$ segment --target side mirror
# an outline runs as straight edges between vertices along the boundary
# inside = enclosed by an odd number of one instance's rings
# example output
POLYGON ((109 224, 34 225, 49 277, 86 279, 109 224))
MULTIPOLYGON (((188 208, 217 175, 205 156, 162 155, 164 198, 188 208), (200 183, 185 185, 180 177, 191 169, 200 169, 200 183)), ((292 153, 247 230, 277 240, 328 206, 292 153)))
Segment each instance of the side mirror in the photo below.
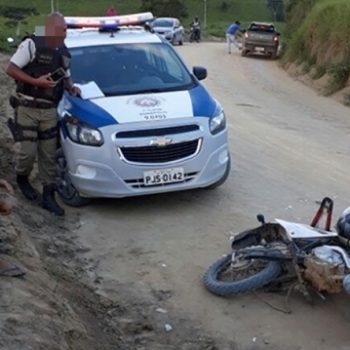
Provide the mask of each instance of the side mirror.
POLYGON ((194 66, 193 69, 193 73, 196 77, 198 80, 202 80, 206 78, 207 76, 207 69, 203 67, 199 66, 194 66))
POLYGON ((278 32, 274 33, 278 36, 282 35, 278 32))

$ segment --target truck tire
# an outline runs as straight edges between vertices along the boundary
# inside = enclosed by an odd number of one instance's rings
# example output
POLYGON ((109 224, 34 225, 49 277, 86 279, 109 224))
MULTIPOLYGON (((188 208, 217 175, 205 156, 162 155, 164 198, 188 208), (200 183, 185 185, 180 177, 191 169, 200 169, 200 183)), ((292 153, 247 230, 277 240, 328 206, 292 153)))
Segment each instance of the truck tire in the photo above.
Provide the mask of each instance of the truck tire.
POLYGON ((275 52, 272 52, 270 57, 271 57, 272 60, 276 60, 277 58, 277 51, 273 51, 275 52))

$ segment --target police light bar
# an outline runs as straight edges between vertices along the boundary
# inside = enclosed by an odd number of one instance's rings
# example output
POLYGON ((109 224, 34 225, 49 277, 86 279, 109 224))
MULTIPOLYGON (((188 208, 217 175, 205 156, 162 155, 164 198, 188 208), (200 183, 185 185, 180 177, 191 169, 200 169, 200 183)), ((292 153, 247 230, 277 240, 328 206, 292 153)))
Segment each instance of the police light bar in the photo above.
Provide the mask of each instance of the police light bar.
POLYGON ((121 26, 141 25, 145 23, 154 19, 152 12, 145 12, 141 13, 127 15, 117 16, 95 17, 65 17, 66 24, 68 29, 91 28, 95 28, 103 30, 111 30, 116 29, 121 26))

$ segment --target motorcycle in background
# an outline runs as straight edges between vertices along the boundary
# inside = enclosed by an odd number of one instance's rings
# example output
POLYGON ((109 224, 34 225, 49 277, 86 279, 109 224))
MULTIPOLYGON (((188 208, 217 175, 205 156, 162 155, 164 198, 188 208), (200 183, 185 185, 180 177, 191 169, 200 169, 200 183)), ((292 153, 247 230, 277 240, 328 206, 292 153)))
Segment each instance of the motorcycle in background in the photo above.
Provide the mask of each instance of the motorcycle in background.
POLYGON ((190 32, 189 40, 192 44, 192 42, 196 42, 199 43, 201 39, 201 30, 200 25, 191 25, 190 32))
POLYGON ((344 290, 350 295, 350 257, 349 253, 350 231, 350 208, 346 209, 338 220, 336 227, 337 231, 330 231, 333 206, 333 201, 327 197, 322 200, 320 207, 310 225, 306 225, 277 219, 273 222, 266 222, 262 214, 257 217, 262 226, 239 233, 233 238, 231 246, 232 251, 212 264, 206 272, 203 278, 204 285, 211 293, 225 297, 256 290, 271 284, 280 285, 287 281, 309 299, 311 299, 310 290, 315 290, 320 296, 322 292, 331 293, 338 293, 344 290), (320 229, 318 225, 323 214, 326 214, 325 229, 320 229))

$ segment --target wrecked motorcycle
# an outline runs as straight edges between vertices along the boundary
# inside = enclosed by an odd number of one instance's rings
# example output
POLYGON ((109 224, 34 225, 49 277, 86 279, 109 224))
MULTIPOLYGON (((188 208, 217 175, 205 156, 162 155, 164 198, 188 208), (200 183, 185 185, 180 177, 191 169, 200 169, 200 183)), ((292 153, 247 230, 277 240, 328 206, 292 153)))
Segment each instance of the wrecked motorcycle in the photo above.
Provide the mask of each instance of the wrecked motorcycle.
POLYGON ((323 292, 330 293, 337 293, 343 290, 350 294, 350 257, 349 253, 350 233, 350 207, 345 211, 336 223, 337 231, 330 231, 333 206, 333 201, 327 197, 322 200, 320 207, 310 225, 306 225, 277 219, 273 222, 266 222, 262 214, 257 217, 262 226, 239 233, 233 237, 232 244, 232 252, 224 256, 209 267, 203 278, 204 285, 211 292, 219 296, 231 296, 269 286, 276 285, 282 286, 288 282, 289 286, 295 286, 306 298, 311 299, 310 291, 314 291, 321 296, 323 292), (323 215, 327 214, 323 229, 318 227, 323 215))

